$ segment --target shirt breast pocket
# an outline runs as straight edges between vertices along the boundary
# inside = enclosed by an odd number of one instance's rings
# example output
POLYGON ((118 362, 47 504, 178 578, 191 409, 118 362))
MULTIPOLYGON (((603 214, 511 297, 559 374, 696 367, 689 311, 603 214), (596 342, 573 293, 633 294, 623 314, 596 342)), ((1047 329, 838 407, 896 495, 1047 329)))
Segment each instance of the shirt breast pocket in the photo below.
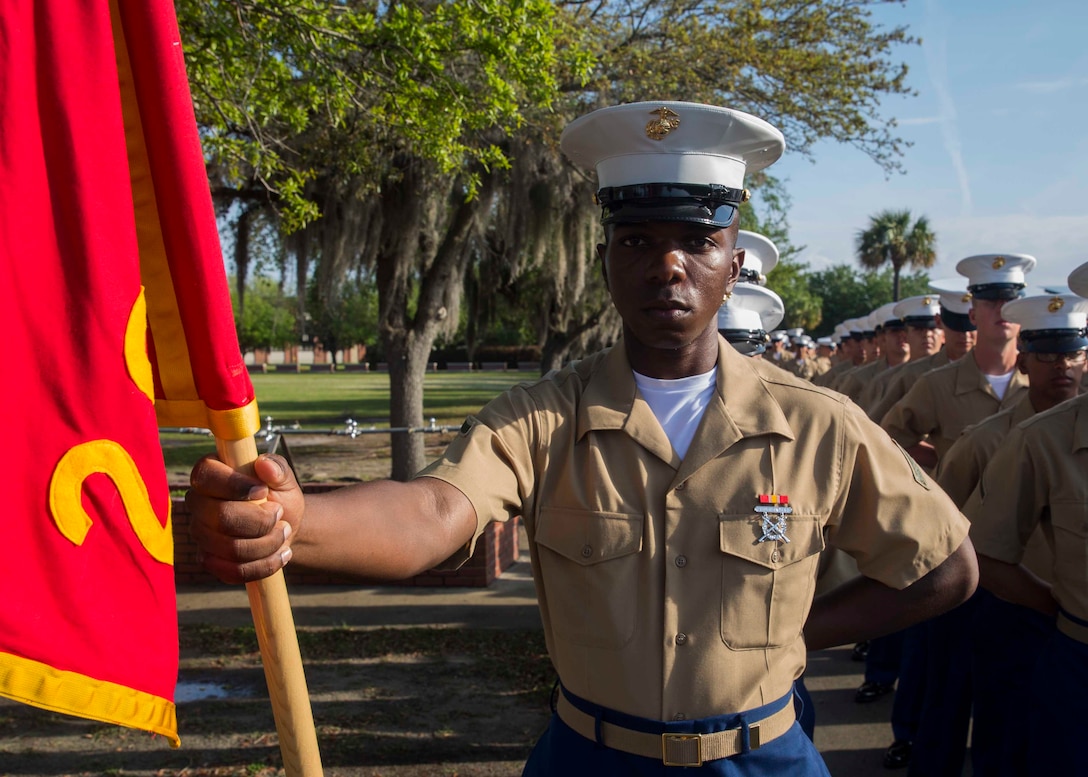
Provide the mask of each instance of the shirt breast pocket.
POLYGON ((824 547, 821 523, 816 516, 788 515, 783 532, 785 539, 759 539, 766 534, 760 522, 750 514, 721 516, 719 531, 722 560, 721 638, 732 649, 766 649, 790 644, 800 635, 814 595, 819 556, 824 547))
POLYGON ((1054 577, 1065 583, 1063 587, 1078 590, 1088 590, 1088 504, 1081 502, 1059 502, 1050 504, 1050 514, 1054 537, 1054 577))
POLYGON ((639 610, 639 563, 644 521, 644 515, 599 512, 561 508, 542 508, 535 534, 539 562, 551 625, 556 635, 575 644, 592 647, 618 649, 633 638, 639 610))

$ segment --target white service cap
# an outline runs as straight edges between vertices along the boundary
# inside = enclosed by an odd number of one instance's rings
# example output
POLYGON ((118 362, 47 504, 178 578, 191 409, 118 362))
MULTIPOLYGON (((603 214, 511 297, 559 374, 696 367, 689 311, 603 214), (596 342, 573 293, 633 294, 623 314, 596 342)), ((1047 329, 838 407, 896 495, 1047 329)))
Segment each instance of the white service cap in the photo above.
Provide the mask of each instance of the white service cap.
POLYGON ((1068 277, 1067 283, 1071 291, 1079 296, 1088 298, 1088 261, 1073 270, 1068 277))
POLYGON ((766 121, 738 110, 696 103, 663 101, 625 104, 598 109, 573 121, 564 129, 560 141, 563 152, 578 167, 597 170, 598 200, 602 207, 602 223, 656 221, 689 221, 722 227, 730 225, 735 218, 737 208, 748 196, 743 187, 745 172, 761 170, 780 158, 786 145, 782 133, 766 121))
POLYGON ((1026 284, 1024 276, 1036 266, 1036 258, 1025 254, 982 254, 966 258, 957 263, 956 271, 967 278, 967 289, 971 292, 974 299, 999 300, 1010 300, 1019 297, 1026 284))
POLYGON ((897 302, 891 302, 877 308, 871 315, 877 328, 894 327, 900 326, 901 322, 895 312, 897 302))
POLYGON ((895 306, 895 315, 907 325, 917 325, 922 324, 936 326, 936 318, 940 313, 939 294, 917 295, 900 300, 895 306))
POLYGON ((972 295, 967 289, 967 281, 965 277, 959 276, 954 278, 949 278, 930 281, 929 288, 939 295, 940 312, 942 324, 952 330, 959 332, 966 332, 975 331, 976 327, 971 321, 969 315, 972 304, 972 295))
POLYGON ((1020 349, 1029 352, 1069 352, 1088 347, 1088 339, 1085 335, 1085 328, 1088 324, 1088 299, 1072 294, 1065 294, 1032 296, 1011 300, 1003 306, 1001 316, 1006 320, 1020 325, 1020 349))
POLYGON ((735 247, 745 249, 745 255, 744 262, 741 273, 741 281, 765 283, 767 274, 776 266, 779 258, 779 252, 773 241, 761 234, 745 230, 739 230, 735 247))
POLYGON ((753 284, 736 284, 732 292, 719 308, 718 315, 718 330, 745 330, 766 332, 775 328, 784 318, 784 304, 778 294, 767 288, 753 284))

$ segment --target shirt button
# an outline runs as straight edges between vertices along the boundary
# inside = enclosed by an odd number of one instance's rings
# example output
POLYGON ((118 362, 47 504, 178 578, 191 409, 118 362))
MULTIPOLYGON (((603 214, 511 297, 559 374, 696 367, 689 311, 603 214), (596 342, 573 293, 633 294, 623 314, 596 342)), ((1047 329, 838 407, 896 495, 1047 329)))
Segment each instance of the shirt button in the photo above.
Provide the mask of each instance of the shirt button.
POLYGON ((780 558, 780 554, 778 550, 777 549, 772 552, 771 557, 771 561, 774 562, 778 562, 780 558))
POLYGON ((686 566, 688 562, 686 556, 682 555, 678 555, 675 560, 676 566, 682 568, 686 566))
POLYGON ((676 713, 673 717, 674 722, 675 721, 682 721, 686 719, 686 716, 682 713, 676 713))
POLYGON ((681 646, 687 643, 688 637, 685 633, 678 633, 675 638, 676 644, 681 646))
POLYGON ((588 558, 592 556, 593 552, 592 546, 588 545, 584 545, 581 551, 581 555, 585 558, 588 558))

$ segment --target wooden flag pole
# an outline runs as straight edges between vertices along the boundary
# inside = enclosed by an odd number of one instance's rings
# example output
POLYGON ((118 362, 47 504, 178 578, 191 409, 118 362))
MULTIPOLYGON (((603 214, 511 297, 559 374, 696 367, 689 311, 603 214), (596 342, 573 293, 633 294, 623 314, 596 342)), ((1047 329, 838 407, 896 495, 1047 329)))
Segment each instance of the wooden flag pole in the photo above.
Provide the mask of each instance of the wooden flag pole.
MULTIPOLYGON (((282 568, 270 577, 246 585, 274 716, 282 756, 287 777, 322 777, 323 773, 314 722, 291 608, 282 568)), ((251 473, 258 454, 254 437, 234 441, 215 438, 219 459, 236 470, 251 473)))

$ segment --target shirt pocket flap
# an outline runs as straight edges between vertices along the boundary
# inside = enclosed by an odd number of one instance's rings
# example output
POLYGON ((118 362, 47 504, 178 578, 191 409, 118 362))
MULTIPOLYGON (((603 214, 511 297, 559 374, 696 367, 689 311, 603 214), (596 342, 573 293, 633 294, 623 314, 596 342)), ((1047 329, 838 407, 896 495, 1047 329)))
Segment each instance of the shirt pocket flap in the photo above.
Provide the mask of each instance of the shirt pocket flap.
POLYGON ((766 536, 761 520, 747 515, 721 515, 719 527, 720 548, 723 553, 744 559, 769 569, 779 569, 821 552, 825 546, 821 525, 817 517, 789 515, 782 533, 784 539, 768 538, 761 542, 760 538, 766 536))
POLYGON ((542 508, 534 538, 537 543, 580 565, 587 566, 633 554, 641 551, 644 520, 644 515, 599 512, 562 508, 542 508))

